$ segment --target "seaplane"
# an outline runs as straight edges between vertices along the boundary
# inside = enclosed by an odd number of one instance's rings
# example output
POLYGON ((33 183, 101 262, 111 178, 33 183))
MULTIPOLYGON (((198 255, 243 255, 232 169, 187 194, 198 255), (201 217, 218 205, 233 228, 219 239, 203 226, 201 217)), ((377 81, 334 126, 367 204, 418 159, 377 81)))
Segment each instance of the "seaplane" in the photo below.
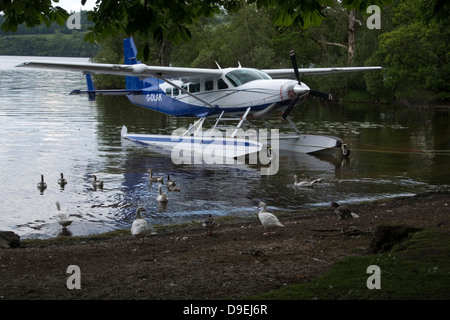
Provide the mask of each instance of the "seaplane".
POLYGON ((188 117, 196 119, 190 126, 170 135, 146 134, 130 134, 125 126, 121 131, 121 137, 147 145, 157 145, 175 148, 186 144, 195 151, 204 152, 207 147, 217 153, 220 149, 223 156, 234 158, 264 151, 271 150, 272 132, 277 129, 277 148, 280 152, 284 150, 301 153, 313 153, 333 150, 345 157, 349 157, 350 151, 346 143, 338 137, 301 133, 289 115, 292 110, 312 95, 327 100, 333 99, 330 94, 312 90, 301 80, 301 76, 338 74, 342 73, 381 70, 381 66, 314 68, 298 68, 295 54, 292 50, 290 54, 292 69, 259 69, 242 67, 239 62, 238 67, 221 68, 218 63, 215 69, 162 66, 149 66, 136 59, 137 50, 132 37, 123 40, 124 50, 124 64, 48 62, 36 61, 25 61, 15 67, 19 67, 64 70, 85 73, 87 83, 87 90, 73 90, 70 94, 87 94, 90 101, 95 99, 96 95, 124 95, 135 105, 176 117, 188 117), (91 74, 125 75, 125 89, 97 90, 94 85, 91 74))

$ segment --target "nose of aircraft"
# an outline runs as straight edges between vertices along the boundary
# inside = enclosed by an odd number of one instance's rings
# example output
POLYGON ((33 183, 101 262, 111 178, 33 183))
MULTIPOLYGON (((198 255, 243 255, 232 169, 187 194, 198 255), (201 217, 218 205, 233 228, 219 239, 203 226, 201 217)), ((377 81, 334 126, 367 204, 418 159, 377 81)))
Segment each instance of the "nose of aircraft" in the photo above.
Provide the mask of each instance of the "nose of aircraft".
POLYGON ((307 85, 301 82, 299 82, 294 86, 293 90, 296 95, 303 95, 309 93, 310 89, 307 85))

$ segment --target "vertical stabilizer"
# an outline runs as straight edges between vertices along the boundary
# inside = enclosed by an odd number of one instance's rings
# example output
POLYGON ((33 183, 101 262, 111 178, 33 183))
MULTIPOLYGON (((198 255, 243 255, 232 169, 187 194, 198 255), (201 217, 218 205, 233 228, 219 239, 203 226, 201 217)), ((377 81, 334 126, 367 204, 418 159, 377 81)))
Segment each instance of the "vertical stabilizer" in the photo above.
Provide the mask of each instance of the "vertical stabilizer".
POLYGON ((96 97, 95 90, 95 89, 93 81, 90 73, 86 73, 87 89, 89 100, 90 101, 95 101, 95 95, 96 97))
MULTIPOLYGON (((123 40, 124 54, 124 63, 128 65, 136 64, 141 63, 140 59, 139 62, 136 57, 137 57, 137 50, 134 42, 132 38, 127 38, 123 40)), ((138 89, 142 89, 143 87, 142 81, 140 81, 138 77, 126 77, 126 89, 134 89, 132 90, 138 89)))

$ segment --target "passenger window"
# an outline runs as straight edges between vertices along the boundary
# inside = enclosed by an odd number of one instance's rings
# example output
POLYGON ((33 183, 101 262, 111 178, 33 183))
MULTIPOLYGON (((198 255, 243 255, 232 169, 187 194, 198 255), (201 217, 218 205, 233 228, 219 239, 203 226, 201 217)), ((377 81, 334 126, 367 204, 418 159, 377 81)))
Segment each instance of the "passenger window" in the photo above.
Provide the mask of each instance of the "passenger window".
POLYGON ((189 92, 192 93, 199 92, 200 90, 200 83, 190 83, 189 86, 189 92))
POLYGON ((186 94, 186 92, 184 90, 188 91, 186 90, 188 90, 187 85, 182 85, 181 88, 183 89, 185 89, 181 91, 181 94, 186 94))
POLYGON ((218 81, 218 89, 227 89, 228 87, 228 86, 223 79, 220 78, 218 81))
POLYGON ((211 80, 207 80, 209 81, 205 81, 205 91, 209 91, 213 90, 213 81, 211 80))
POLYGON ((171 96, 172 94, 172 88, 167 88, 166 90, 166 94, 167 96, 171 96))
POLYGON ((178 96, 180 91, 178 88, 173 88, 173 91, 172 89, 173 96, 178 96))

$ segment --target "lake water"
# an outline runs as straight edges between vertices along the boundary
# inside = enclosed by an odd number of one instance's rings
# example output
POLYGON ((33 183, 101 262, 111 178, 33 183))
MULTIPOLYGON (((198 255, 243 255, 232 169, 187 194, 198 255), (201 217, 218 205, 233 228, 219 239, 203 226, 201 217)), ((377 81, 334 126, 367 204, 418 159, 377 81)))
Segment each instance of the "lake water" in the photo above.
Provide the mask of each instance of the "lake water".
POLYGON ((328 206, 331 201, 349 203, 450 189, 450 117, 448 109, 430 110, 386 105, 350 104, 327 106, 309 102, 291 114, 302 132, 335 135, 345 140, 352 152, 348 162, 332 157, 294 154, 281 157, 278 174, 271 176, 262 176, 259 167, 244 165, 175 165, 168 154, 157 149, 121 140, 120 133, 122 125, 126 125, 130 133, 169 133, 178 128, 187 126, 191 119, 177 119, 134 106, 124 97, 100 97, 92 103, 84 96, 68 96, 70 90, 86 88, 83 74, 17 68, 13 65, 31 58, 2 56, 0 60, 0 180, 3 186, 0 196, 0 230, 11 230, 26 238, 46 238, 58 236, 62 230, 55 220, 56 201, 60 202, 63 210, 74 216, 74 221, 69 230, 71 235, 84 235, 131 227, 137 206, 144 206, 147 210, 145 217, 151 225, 176 223, 202 219, 208 212, 215 216, 255 216, 259 201, 265 201, 271 210, 290 210, 318 206, 328 206), (155 200, 158 192, 156 184, 148 185, 149 168, 157 175, 169 173, 181 188, 179 193, 168 193, 169 202, 166 208, 160 207, 155 200), (323 177, 325 181, 310 188, 293 187, 292 174, 306 173, 314 177, 323 177), (91 187, 93 173, 105 183, 105 189, 94 191, 91 187), (41 195, 36 186, 43 174, 48 188, 41 195), (57 183, 61 172, 69 182, 63 191, 57 183))

